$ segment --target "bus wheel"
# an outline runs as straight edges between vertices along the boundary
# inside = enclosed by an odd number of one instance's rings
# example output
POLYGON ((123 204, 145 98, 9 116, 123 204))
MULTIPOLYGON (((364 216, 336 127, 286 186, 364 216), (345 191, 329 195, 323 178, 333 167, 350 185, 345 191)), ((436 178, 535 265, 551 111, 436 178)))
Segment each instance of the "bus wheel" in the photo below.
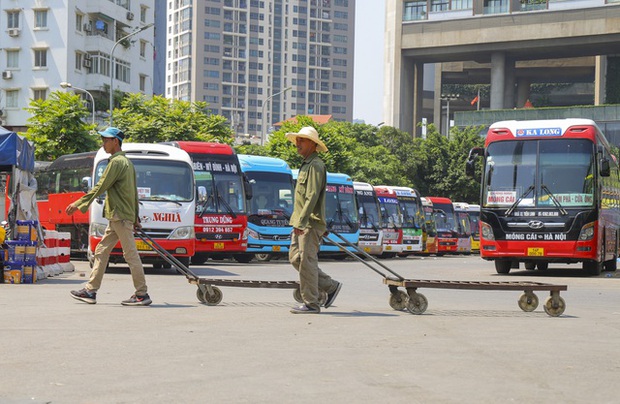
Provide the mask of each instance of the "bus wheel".
POLYGON ((248 263, 252 260, 253 256, 253 254, 235 254, 234 257, 235 260, 240 263, 248 263))
POLYGON ((583 264, 582 268, 586 271, 591 275, 600 275, 602 270, 603 264, 602 262, 592 261, 584 261, 583 264))
POLYGON ((536 265, 538 270, 544 271, 548 269, 549 263, 550 262, 538 262, 536 265))
POLYGON ((152 266, 154 270, 158 270, 162 268, 163 264, 160 262, 154 262, 152 265, 152 266))
POLYGON ((532 262, 525 262, 524 265, 525 269, 528 270, 534 270, 536 267, 536 263, 532 262))
POLYGON ((272 259, 272 255, 267 253, 258 253, 260 254, 255 254, 255 256, 258 261, 267 262, 271 260, 272 259))
POLYGON ((511 266, 512 265, 510 260, 494 260, 496 272, 499 274, 507 274, 510 272, 511 266))
POLYGON ((198 265, 203 264, 207 261, 208 258, 207 255, 203 254, 196 254, 192 257, 191 258, 191 263, 194 264, 198 265))
POLYGON ((604 262, 604 269, 607 271, 616 271, 617 269, 617 259, 614 257, 612 260, 604 262))

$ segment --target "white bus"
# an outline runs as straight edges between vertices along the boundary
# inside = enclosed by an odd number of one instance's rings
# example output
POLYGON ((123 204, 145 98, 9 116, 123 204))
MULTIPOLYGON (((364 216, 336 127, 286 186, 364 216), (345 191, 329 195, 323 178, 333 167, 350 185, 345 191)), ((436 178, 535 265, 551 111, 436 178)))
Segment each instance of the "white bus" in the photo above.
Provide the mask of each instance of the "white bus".
MULTIPOLYGON (((195 182, 191 159, 187 152, 172 146, 157 144, 133 143, 123 143, 122 149, 134 165, 136 172, 139 203, 139 215, 143 230, 160 245, 187 266, 195 251, 194 221, 196 200, 195 182)), ((92 266, 94 250, 101 240, 108 222, 103 216, 105 193, 90 206, 89 243, 88 256, 92 266)), ((151 247, 139 238, 136 242, 143 263, 152 264, 155 269, 170 266, 151 247)), ((102 175, 108 163, 110 155, 101 148, 97 153, 94 160, 94 169, 91 183, 95 185, 102 175)), ((124 262, 119 242, 110 256, 110 263, 124 262)))
POLYGON ((373 186, 367 183, 361 182, 353 182, 357 202, 358 210, 358 218, 360 225, 360 234, 358 244, 366 253, 374 255, 381 255, 383 252, 383 244, 382 246, 383 235, 380 206, 375 192, 373 186))

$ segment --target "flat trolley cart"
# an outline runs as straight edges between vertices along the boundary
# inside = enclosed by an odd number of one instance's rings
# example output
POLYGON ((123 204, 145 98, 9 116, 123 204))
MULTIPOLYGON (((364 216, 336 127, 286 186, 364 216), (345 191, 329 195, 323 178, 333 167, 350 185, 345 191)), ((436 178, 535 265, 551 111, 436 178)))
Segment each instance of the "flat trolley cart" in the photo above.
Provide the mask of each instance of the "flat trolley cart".
POLYGON ((549 291, 550 295, 546 300, 543 307, 545 312, 550 316, 555 317, 560 316, 565 310, 565 301, 560 295, 560 291, 566 291, 568 286, 524 281, 505 282, 493 281, 457 281, 405 279, 354 244, 350 242, 336 232, 331 232, 343 241, 344 245, 324 236, 325 241, 339 247, 343 251, 368 267, 383 277, 384 284, 388 285, 390 293, 389 304, 395 310, 406 310, 413 314, 421 314, 425 312, 428 306, 428 301, 425 296, 417 291, 420 288, 456 289, 469 290, 502 290, 523 291, 518 300, 519 307, 526 312, 534 311, 538 307, 539 301, 534 291, 549 291), (350 247, 364 257, 370 260, 369 263, 355 253, 349 250, 346 246, 350 247), (370 262, 379 266, 381 269, 373 266, 370 262), (405 288, 406 292, 399 289, 400 287, 405 288))
MULTIPOLYGON (((298 302, 301 298, 299 286, 299 282, 295 281, 267 281, 245 280, 217 279, 201 278, 180 262, 171 254, 160 245, 141 229, 135 232, 137 236, 150 246, 158 255, 172 266, 176 267, 177 271, 186 276, 189 283, 197 286, 196 297, 202 303, 212 306, 218 305, 222 301, 223 293, 217 286, 237 287, 264 288, 293 289, 293 296, 298 302)), ((322 299, 327 298, 324 295, 322 299)))

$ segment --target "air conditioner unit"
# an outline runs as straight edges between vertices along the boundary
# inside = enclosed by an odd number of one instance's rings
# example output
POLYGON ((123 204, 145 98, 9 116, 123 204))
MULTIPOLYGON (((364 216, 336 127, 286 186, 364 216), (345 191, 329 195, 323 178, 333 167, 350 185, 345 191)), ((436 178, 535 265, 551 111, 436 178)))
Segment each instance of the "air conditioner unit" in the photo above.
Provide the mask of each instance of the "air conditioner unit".
POLYGON ((2 73, 2 77, 4 80, 8 80, 13 78, 12 71, 3 71, 2 73))
POLYGON ((127 20, 133 20, 134 18, 134 16, 133 12, 128 11, 126 15, 127 20))
POLYGON ((11 37, 18 37, 20 33, 20 30, 16 28, 13 28, 8 30, 8 35, 11 37))
POLYGON ((92 30, 92 24, 90 23, 85 23, 83 27, 84 31, 87 32, 91 32, 92 30))
POLYGON ((85 60, 89 60, 91 59, 91 55, 87 53, 84 54, 84 58, 85 60))
POLYGON ((84 59, 83 62, 83 66, 86 68, 90 68, 92 66, 91 61, 90 59, 84 59))
POLYGON ((2 118, 6 116, 5 114, 7 113, 2 109, 0 109, 0 118, 2 118))

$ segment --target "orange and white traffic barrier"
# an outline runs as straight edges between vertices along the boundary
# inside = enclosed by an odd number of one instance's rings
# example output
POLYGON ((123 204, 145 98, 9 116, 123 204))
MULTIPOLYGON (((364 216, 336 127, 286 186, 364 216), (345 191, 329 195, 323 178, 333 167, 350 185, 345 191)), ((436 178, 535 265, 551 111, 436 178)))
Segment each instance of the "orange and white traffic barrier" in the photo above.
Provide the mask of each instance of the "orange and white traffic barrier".
POLYGON ((71 272, 75 271, 75 267, 70 261, 71 234, 70 232, 58 232, 57 246, 58 252, 58 258, 59 264, 62 268, 63 272, 71 272))

